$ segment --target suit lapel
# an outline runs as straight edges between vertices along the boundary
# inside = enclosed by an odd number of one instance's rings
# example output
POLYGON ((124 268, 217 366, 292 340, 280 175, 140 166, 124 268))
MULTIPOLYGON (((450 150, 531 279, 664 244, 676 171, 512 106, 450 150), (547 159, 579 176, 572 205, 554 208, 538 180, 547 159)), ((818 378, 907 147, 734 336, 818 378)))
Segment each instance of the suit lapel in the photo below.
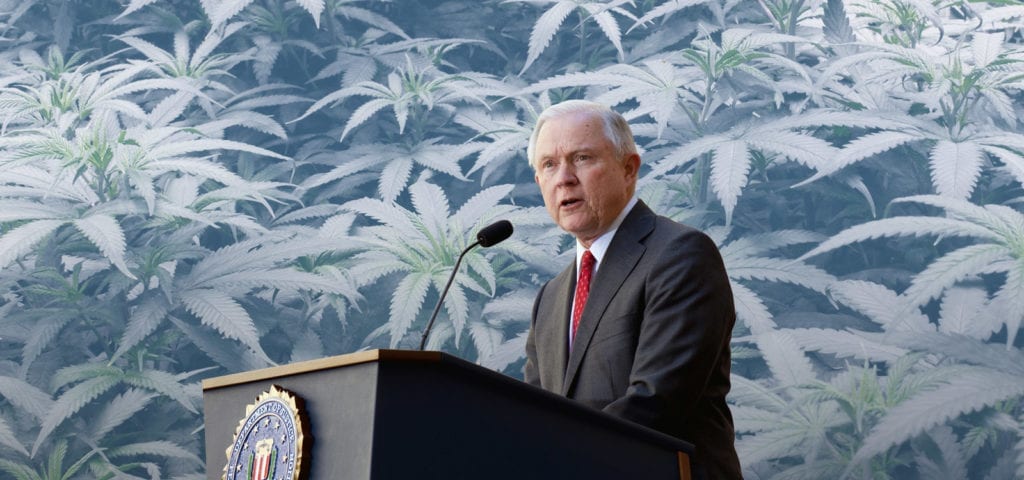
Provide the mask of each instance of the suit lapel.
POLYGON ((562 395, 568 395, 573 384, 583 358, 600 321, 612 300, 642 256, 646 248, 640 241, 654 229, 654 213, 641 201, 633 209, 625 218, 615 234, 591 284, 591 289, 581 319, 572 350, 569 355, 562 391, 562 395))
POLYGON ((572 296, 575 286, 575 265, 572 265, 560 274, 551 285, 555 290, 555 298, 553 304, 553 314, 551 318, 556 319, 553 330, 553 334, 544 339, 547 351, 550 352, 550 356, 556 363, 554 368, 550 370, 554 375, 550 385, 555 386, 563 383, 568 357, 568 341, 569 317, 571 313, 572 296))
POLYGON ((549 282, 548 288, 554 296, 549 308, 551 308, 543 314, 554 321, 544 321, 545 328, 538 336, 538 351, 553 365, 541 369, 542 384, 552 390, 557 389, 565 380, 565 365, 568 358, 568 337, 569 333, 568 318, 572 308, 572 293, 575 288, 575 265, 571 264, 549 282))

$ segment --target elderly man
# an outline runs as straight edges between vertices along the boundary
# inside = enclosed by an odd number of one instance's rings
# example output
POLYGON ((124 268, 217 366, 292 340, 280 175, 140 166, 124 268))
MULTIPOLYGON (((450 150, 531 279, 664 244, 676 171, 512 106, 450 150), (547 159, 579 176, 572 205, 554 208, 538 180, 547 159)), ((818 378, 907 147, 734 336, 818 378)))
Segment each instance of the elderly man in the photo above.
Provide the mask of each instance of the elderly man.
POLYGON ((735 317, 732 295, 722 259, 713 242, 701 232, 653 213, 634 193, 641 162, 629 126, 622 116, 603 105, 576 100, 551 106, 540 115, 528 146, 528 157, 548 211, 557 224, 576 238, 576 262, 542 287, 536 298, 526 349, 525 378, 526 382, 695 444, 694 473, 712 479, 742 478, 735 450, 732 417, 725 400, 730 387, 730 339, 735 317))

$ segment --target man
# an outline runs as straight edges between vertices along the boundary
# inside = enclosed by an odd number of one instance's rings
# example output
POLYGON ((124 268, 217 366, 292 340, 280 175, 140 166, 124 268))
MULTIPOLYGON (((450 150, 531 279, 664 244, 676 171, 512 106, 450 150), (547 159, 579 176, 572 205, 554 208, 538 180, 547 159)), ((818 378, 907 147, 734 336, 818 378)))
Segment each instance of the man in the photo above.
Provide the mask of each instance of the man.
POLYGON ((733 422, 725 398, 730 388, 730 337, 736 315, 729 283, 719 251, 705 234, 653 213, 634 193, 641 162, 629 126, 622 116, 600 104, 575 100, 551 106, 539 116, 527 153, 549 214, 558 225, 577 239, 577 261, 542 287, 536 298, 526 349, 525 381, 689 442, 696 446, 693 471, 712 479, 742 478, 735 450, 733 422))

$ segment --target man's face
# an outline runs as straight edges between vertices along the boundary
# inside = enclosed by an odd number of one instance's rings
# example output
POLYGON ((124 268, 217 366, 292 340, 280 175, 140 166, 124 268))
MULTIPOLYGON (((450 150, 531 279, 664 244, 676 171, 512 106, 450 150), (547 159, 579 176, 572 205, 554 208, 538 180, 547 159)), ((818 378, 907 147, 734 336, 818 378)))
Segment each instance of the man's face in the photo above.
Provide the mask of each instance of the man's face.
POLYGON ((536 172, 535 179, 541 190, 546 208, 553 219, 562 229, 572 234, 586 247, 608 230, 615 219, 629 201, 634 189, 640 162, 639 156, 634 154, 624 159, 617 157, 612 142, 605 137, 600 118, 588 113, 572 113, 549 119, 542 126, 535 143, 536 172))

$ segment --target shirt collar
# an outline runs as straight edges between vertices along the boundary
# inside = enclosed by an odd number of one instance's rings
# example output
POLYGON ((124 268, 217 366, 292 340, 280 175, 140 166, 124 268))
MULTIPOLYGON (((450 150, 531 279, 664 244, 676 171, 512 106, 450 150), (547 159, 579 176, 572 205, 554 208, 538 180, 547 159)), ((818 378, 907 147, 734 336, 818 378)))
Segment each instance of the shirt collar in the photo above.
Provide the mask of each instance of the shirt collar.
MULTIPOLYGON (((594 267, 595 273, 601 263, 617 230, 628 214, 638 202, 638 197, 634 194, 633 196, 612 224, 610 229, 592 242, 590 250, 596 261, 594 267)), ((581 260, 583 253, 587 250, 577 239, 576 246, 576 266, 580 265, 581 260)))

